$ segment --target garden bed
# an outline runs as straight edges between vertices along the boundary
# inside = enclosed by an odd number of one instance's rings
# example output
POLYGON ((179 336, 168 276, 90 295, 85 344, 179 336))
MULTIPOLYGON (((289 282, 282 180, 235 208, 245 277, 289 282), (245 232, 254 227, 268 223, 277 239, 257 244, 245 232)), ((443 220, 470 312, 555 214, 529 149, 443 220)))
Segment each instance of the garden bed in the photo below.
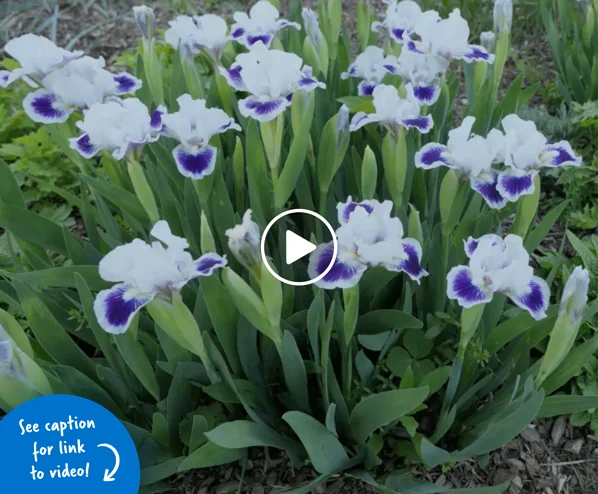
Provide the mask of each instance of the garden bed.
MULTIPOLYGON (((410 473, 416 478, 449 488, 470 488, 497 485, 509 480, 512 484, 507 494, 589 494, 598 491, 598 442, 588 428, 575 428, 568 425, 566 417, 557 419, 541 421, 501 449, 492 453, 487 467, 482 469, 476 462, 464 462, 445 472, 438 468, 430 471, 413 468, 410 473)), ((236 492, 251 494, 279 494, 313 480, 317 476, 309 469, 296 470, 285 457, 265 458, 263 452, 256 451, 244 466, 240 464, 195 471, 174 480, 173 487, 177 494, 231 494, 236 492)), ((314 494, 358 494, 379 491, 356 480, 344 477, 332 479, 313 490, 314 494)), ((379 469, 381 474, 403 468, 389 451, 379 469)))

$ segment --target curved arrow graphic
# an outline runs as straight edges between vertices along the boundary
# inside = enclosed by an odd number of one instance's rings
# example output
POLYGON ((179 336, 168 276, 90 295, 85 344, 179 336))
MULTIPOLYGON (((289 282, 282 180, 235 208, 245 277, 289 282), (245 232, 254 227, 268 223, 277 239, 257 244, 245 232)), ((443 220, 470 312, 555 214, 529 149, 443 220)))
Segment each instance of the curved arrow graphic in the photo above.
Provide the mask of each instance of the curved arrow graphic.
POLYGON ((103 481, 106 482, 112 482, 116 480, 113 477, 119 469, 120 463, 120 457, 118 452, 112 445, 106 444, 99 444, 98 447, 105 447, 111 450, 115 454, 116 462, 114 467, 110 473, 108 469, 105 470, 103 481))

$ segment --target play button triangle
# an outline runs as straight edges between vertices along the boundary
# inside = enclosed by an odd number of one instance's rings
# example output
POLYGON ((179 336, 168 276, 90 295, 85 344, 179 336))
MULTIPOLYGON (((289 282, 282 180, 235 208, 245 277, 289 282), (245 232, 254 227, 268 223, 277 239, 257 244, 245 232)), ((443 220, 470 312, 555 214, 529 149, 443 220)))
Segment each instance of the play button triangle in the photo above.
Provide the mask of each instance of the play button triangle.
POLYGON ((316 245, 308 241, 290 230, 286 230, 286 263, 291 264, 309 254, 316 249, 316 245))

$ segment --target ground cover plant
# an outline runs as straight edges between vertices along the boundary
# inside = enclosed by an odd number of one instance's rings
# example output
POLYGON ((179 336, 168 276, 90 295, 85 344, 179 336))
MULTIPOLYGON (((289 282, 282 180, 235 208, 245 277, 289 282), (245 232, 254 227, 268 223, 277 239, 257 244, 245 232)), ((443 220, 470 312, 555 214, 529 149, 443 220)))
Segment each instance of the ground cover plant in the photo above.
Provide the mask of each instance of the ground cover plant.
MULTIPOLYGON (((597 393, 569 394, 565 386, 598 348, 596 335, 576 343, 580 324, 591 320, 598 309, 587 270, 577 266, 556 286, 558 266, 540 278, 531 257, 567 205, 561 202, 536 221, 542 185, 539 170, 582 166, 582 160, 566 140, 552 141, 516 113, 537 91, 516 78, 504 93, 499 91, 510 44, 513 5, 505 0, 494 3, 494 32, 483 32, 481 44, 470 44, 468 23, 457 9, 439 15, 408 0, 389 4, 385 16, 377 20, 365 2, 356 12, 360 52, 353 57, 338 0, 321 1, 316 13, 292 1, 285 19, 269 2, 259 1, 248 12, 236 12, 232 26, 213 14, 176 17, 162 36, 157 36, 151 8, 134 8, 141 35, 134 73, 107 71, 104 62, 30 34, 9 41, 5 51, 17 62, 0 72, 0 82, 10 91, 23 91, 24 113, 48 131, 79 172, 80 195, 57 183, 52 190, 81 212, 87 236, 81 239, 56 221, 29 209, 13 170, 0 162, 0 226, 11 233, 10 268, 3 270, 0 294, 27 322, 27 331, 6 311, 2 310, 0 404, 6 412, 30 398, 51 393, 73 393, 98 401, 125 422, 139 449, 144 492, 160 492, 164 480, 177 473, 245 459, 249 447, 281 449, 297 467, 309 463, 320 476, 293 492, 306 492, 340 472, 388 492, 429 492, 434 487, 410 478, 405 471, 382 472, 380 457, 391 437, 406 436, 393 454, 430 468, 473 459, 484 465, 490 453, 518 435, 534 418, 587 412, 598 405, 597 393), (279 223, 265 239, 266 261, 260 254, 260 236, 271 219, 290 206, 319 211, 336 228, 337 245, 310 221, 286 217, 286 227, 319 244, 307 262, 286 265, 278 241, 286 229, 279 223), (282 285, 264 263, 288 279, 322 276, 313 286, 282 285), (457 113, 456 95, 461 88, 467 96, 466 109, 457 113), (380 385, 380 368, 394 377, 380 385), (384 48, 375 47, 377 32, 384 35, 384 48)), ((470 492, 500 493, 509 486, 502 484, 470 492)))

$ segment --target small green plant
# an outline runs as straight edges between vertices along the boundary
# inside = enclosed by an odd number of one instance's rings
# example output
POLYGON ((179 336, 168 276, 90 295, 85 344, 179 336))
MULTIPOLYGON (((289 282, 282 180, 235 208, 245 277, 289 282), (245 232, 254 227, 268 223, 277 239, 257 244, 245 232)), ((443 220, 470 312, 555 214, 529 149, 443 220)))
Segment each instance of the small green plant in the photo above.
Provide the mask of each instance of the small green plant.
POLYGON ((45 127, 40 127, 29 134, 19 137, 15 137, 11 142, 0 145, 0 157, 9 163, 19 184, 23 189, 25 200, 29 203, 36 203, 47 204, 49 200, 57 198, 55 191, 57 187, 71 192, 78 187, 78 180, 74 174, 75 168, 70 160, 66 158, 50 135, 45 127))
POLYGON ((534 121, 539 131, 548 136, 554 141, 565 140, 571 139, 574 134, 574 129, 569 112, 564 104, 561 104, 554 114, 550 114, 546 110, 532 107, 526 105, 518 110, 518 114, 522 119, 534 121))
MULTIPOLYGON (((54 137, 50 135, 48 128, 35 123, 25 114, 22 104, 23 99, 28 91, 24 86, 20 86, 14 91, 0 91, 0 155, 10 166, 23 190, 24 196, 28 204, 33 204, 38 209, 57 201, 56 187, 62 188, 68 191, 74 191, 78 185, 78 180, 75 175, 76 167, 64 154, 59 148, 54 137)), ((3 62, 5 67, 14 67, 14 62, 6 58, 3 62)))
MULTIPOLYGON (((598 395, 598 360, 595 356, 591 356, 584 365, 581 374, 577 376, 573 385, 574 391, 581 396, 598 395)), ((587 424, 589 424, 594 434, 598 433, 598 407, 576 412, 571 415, 570 422, 573 426, 581 427, 587 424)))
POLYGON ((594 0, 581 2, 562 0, 541 0, 541 12, 549 43, 559 74, 558 82, 559 88, 566 101, 580 103, 598 99, 598 31, 598 1, 594 0))

